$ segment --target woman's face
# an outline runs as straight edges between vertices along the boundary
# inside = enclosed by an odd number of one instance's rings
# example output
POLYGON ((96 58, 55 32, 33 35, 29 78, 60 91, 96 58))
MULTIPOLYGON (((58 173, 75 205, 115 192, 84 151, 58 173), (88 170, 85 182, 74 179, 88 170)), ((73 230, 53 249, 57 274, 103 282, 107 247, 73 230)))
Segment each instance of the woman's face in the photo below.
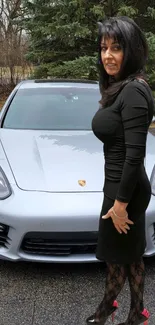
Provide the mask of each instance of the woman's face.
POLYGON ((113 39, 109 38, 110 39, 104 39, 104 36, 101 41, 101 59, 105 69, 108 75, 117 77, 118 73, 119 74, 123 60, 124 55, 122 49, 118 43, 118 42, 113 39))

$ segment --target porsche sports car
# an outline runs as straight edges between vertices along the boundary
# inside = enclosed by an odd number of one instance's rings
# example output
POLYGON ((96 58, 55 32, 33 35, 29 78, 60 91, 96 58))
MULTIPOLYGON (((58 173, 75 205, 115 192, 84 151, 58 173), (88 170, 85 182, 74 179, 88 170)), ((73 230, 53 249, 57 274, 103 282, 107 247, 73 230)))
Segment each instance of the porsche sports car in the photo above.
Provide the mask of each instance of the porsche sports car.
MULTIPOLYGON (((99 215, 103 197, 104 168, 103 145, 94 135, 91 129, 91 120, 99 106, 98 102, 100 98, 98 82, 71 80, 27 80, 17 85, 8 98, 0 114, 0 258, 15 261, 22 260, 44 262, 96 262, 95 253, 97 238, 99 215)), ((146 215, 146 232, 147 244, 145 256, 155 255, 155 137, 149 132, 147 142, 147 149, 145 162, 148 175, 151 180, 152 190, 152 197, 146 215)))

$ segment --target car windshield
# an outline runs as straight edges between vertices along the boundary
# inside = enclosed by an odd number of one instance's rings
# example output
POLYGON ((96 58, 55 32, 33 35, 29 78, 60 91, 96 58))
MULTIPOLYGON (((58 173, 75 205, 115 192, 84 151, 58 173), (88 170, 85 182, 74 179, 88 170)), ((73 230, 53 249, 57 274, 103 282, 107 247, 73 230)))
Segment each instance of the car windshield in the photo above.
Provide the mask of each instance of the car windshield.
POLYGON ((20 89, 17 92, 10 105, 3 122, 3 128, 20 129, 62 130, 91 130, 91 122, 93 117, 99 106, 98 102, 100 98, 99 89, 94 87, 81 88, 75 87, 60 87, 59 87, 20 89))

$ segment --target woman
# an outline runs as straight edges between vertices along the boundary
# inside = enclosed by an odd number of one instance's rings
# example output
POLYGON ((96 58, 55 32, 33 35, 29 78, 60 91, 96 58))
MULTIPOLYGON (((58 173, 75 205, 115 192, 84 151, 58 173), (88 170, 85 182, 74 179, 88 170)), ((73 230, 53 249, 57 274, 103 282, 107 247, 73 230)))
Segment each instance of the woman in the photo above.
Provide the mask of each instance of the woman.
POLYGON ((145 212, 148 206, 151 195, 151 187, 144 166, 144 161, 148 128, 152 120, 154 101, 144 73, 144 68, 147 58, 148 51, 145 38, 141 30, 134 21, 126 17, 116 17, 106 20, 102 25, 100 22, 99 35, 99 55, 100 89, 102 97, 100 102, 101 106, 95 115, 92 122, 92 128, 96 137, 104 143, 105 168, 104 198, 101 212, 99 226, 99 233, 96 257, 100 260, 106 261, 108 271, 106 281, 105 294, 102 301, 94 314, 87 319, 87 324, 105 324, 106 320, 117 308, 116 298, 123 287, 126 279, 128 276, 131 294, 131 304, 128 316, 126 322, 118 325, 137 325, 147 321, 149 314, 143 305, 144 279, 144 265, 142 257, 146 247, 145 236, 145 212))

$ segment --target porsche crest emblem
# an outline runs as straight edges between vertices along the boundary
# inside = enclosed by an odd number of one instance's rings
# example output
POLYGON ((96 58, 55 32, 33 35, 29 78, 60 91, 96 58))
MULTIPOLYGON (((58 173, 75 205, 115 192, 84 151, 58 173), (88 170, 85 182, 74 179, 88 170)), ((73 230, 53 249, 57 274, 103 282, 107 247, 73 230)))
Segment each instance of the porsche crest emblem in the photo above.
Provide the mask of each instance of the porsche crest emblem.
POLYGON ((78 180, 79 185, 83 187, 86 185, 86 181, 84 180, 78 180))

